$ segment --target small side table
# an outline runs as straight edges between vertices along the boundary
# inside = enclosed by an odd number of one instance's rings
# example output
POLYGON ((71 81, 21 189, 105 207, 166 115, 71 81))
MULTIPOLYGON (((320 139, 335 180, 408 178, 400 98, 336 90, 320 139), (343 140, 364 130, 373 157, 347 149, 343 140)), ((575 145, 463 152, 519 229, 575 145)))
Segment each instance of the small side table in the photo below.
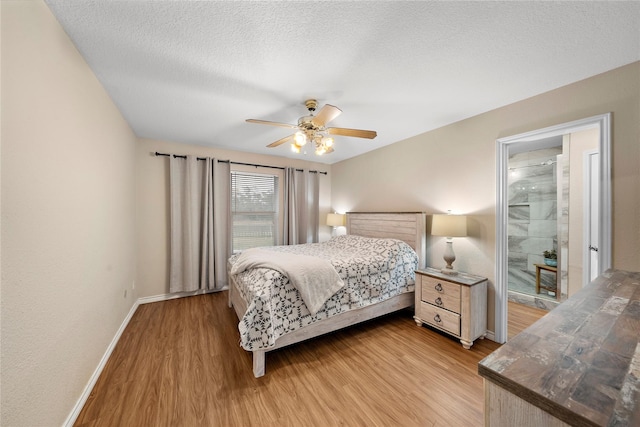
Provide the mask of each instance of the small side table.
POLYGON ((550 291, 555 292, 556 299, 559 300, 559 295, 560 293, 556 286, 555 288, 551 288, 541 284, 540 282, 541 274, 540 270, 544 270, 552 272, 557 275, 557 267, 549 266, 545 264, 539 264, 535 264, 536 270, 536 294, 539 294, 541 288, 550 291))
POLYGON ((427 267, 416 271, 415 306, 415 323, 420 326, 425 323, 458 338, 465 349, 470 349, 476 339, 483 339, 487 332, 486 324, 487 318, 487 279, 483 277, 460 272, 456 275, 446 275, 435 269, 427 267))

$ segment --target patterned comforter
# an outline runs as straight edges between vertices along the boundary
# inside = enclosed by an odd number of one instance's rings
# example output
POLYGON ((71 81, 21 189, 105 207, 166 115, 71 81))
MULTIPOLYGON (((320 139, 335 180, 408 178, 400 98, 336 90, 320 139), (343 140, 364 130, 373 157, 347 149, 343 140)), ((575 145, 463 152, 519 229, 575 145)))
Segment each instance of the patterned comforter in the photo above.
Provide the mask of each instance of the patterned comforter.
MULTIPOLYGON (((242 297, 247 303, 247 310, 239 324, 242 348, 249 351, 267 350, 275 345, 277 338, 318 321, 351 310, 380 302, 403 293, 414 291, 415 271, 418 267, 418 257, 414 250, 407 244, 399 240, 389 239, 375 239, 349 235, 335 237, 325 243, 319 243, 261 248, 280 252, 314 256, 329 260, 345 283, 344 287, 333 295, 315 315, 311 315, 301 298, 300 293, 291 284, 286 276, 274 270, 266 268, 257 268, 237 274, 234 278, 242 297)), ((228 260, 232 265, 239 255, 234 255, 228 260)))

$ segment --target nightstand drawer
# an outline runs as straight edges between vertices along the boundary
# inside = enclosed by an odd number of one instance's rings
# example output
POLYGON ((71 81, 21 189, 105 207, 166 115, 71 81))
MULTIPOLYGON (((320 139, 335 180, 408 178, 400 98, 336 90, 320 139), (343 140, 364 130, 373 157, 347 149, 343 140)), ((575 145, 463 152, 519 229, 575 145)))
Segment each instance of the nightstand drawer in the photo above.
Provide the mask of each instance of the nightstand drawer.
MULTIPOLYGON (((460 315, 460 288, 455 284, 457 293, 450 290, 447 292, 439 292, 434 289, 432 284, 430 283, 426 285, 423 282, 422 287, 422 301, 427 302, 441 308, 444 308, 450 311, 454 311, 460 315)), ((442 284, 451 285, 451 284, 445 282, 442 284)))
POLYGON ((445 281, 430 278, 422 276, 421 280, 422 286, 421 300, 457 313, 460 313, 460 285, 445 281))
POLYGON ((460 316, 457 314, 437 307, 427 303, 421 302, 418 312, 418 317, 427 323, 457 336, 460 336, 460 316))

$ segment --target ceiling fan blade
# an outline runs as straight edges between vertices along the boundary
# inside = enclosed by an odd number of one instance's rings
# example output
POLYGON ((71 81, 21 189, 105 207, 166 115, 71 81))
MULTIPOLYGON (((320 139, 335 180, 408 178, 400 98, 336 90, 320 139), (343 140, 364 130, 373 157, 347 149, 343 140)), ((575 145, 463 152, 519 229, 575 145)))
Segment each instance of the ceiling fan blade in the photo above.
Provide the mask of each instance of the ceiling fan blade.
POLYGON ((333 135, 337 135, 362 138, 373 139, 377 136, 377 131, 355 129, 343 128, 327 128, 327 132, 333 135))
POLYGON ((251 119, 246 119, 246 122, 259 124, 263 124, 282 127, 291 128, 296 128, 299 126, 284 123, 268 121, 263 120, 251 119))
POLYGON ((312 122, 315 126, 322 127, 327 123, 339 116, 343 112, 338 108, 329 104, 325 104, 320 110, 317 114, 312 120, 312 122))
POLYGON ((266 146, 269 148, 277 147, 277 146, 281 145, 294 138, 294 135, 289 135, 266 146))

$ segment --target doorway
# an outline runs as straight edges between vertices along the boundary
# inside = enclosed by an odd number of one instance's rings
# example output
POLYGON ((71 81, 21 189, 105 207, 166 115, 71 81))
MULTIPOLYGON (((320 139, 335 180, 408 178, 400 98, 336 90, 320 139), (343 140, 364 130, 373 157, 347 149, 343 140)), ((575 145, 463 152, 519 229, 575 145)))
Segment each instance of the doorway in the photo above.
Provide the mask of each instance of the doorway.
POLYGON ((611 266, 611 216, 610 151, 610 129, 611 113, 601 115, 500 139, 497 140, 497 194, 496 217, 496 235, 495 330, 495 338, 497 342, 504 343, 507 337, 508 265, 509 246, 508 235, 509 203, 508 180, 510 154, 540 148, 540 141, 552 139, 561 136, 594 128, 598 130, 599 137, 598 150, 599 155, 597 178, 599 202, 597 208, 598 215, 597 232, 599 244, 597 254, 597 264, 596 271, 598 275, 611 266))
POLYGON ((563 136, 535 141, 535 147, 528 146, 529 151, 511 150, 508 163, 508 222, 507 226, 508 244, 508 301, 546 310, 554 309, 562 294, 562 264, 557 254, 561 253, 562 232, 561 227, 565 222, 562 213, 562 197, 567 191, 568 180, 564 179, 563 136))

